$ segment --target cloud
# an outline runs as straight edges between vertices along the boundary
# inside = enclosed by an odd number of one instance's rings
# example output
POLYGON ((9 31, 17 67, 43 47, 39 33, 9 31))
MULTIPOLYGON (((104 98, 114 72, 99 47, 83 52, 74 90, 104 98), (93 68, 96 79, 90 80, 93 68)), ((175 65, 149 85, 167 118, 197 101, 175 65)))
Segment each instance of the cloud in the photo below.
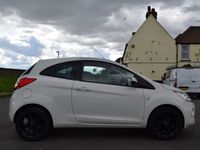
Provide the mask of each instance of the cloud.
MULTIPOLYGON (((55 24, 61 26, 69 32, 73 34, 82 34, 86 35, 91 34, 95 32, 101 32, 102 23, 106 22, 108 18, 113 12, 117 12, 120 9, 126 8, 129 6, 145 10, 147 5, 153 3, 163 3, 163 7, 171 7, 180 6, 183 2, 183 0, 168 0, 167 2, 164 0, 122 0, 90 0, 51 0, 8 0, 0 2, 1 10, 5 12, 8 9, 13 9, 23 18, 36 21, 42 23, 55 24)), ((135 13, 134 9, 128 11, 131 13, 135 13)))
POLYGON ((42 53, 42 49, 44 48, 42 44, 36 39, 33 37, 31 37, 27 43, 31 43, 29 45, 25 46, 19 46, 14 44, 8 43, 10 42, 5 39, 0 39, 0 48, 7 49, 7 50, 11 50, 17 54, 22 54, 26 56, 34 56, 39 57, 42 53))
POLYGON ((39 60, 38 59, 38 58, 33 56, 29 57, 25 56, 21 54, 17 54, 16 56, 16 53, 10 50, 6 49, 1 49, 0 47, 0 67, 16 68, 21 69, 27 69, 31 65, 39 60))
POLYGON ((116 43, 111 42, 107 42, 106 40, 101 37, 95 36, 94 37, 90 36, 87 37, 82 35, 71 34, 64 30, 52 25, 42 24, 21 18, 16 14, 10 14, 9 16, 5 16, 1 15, 2 17, 1 19, 2 23, 0 27, 0 44, 1 54, 4 59, 0 59, 0 67, 9 67, 26 68, 34 63, 40 59, 53 58, 57 57, 56 51, 60 50, 61 57, 83 56, 88 57, 102 57, 97 53, 101 53, 105 58, 110 59, 115 59, 120 56, 121 52, 115 52, 116 43), (94 46, 97 51, 96 53, 91 46, 94 46))
POLYGON ((175 37, 178 34, 183 32, 189 25, 198 25, 198 15, 195 15, 198 10, 199 5, 198 4, 199 0, 193 0, 189 1, 185 0, 167 0, 169 1, 161 0, 100 0, 39 0, 0 0, 0 55, 1 53, 0 59, 0 66, 9 67, 26 68, 40 59, 51 58, 56 58, 57 54, 56 51, 60 50, 61 57, 81 56, 92 57, 101 57, 91 46, 95 47, 96 50, 108 59, 114 60, 121 56, 122 56, 125 44, 131 37, 131 33, 136 31, 145 20, 145 15, 148 4, 155 8, 158 13, 158 20, 165 28, 169 33, 175 37))
POLYGON ((200 10, 200 5, 191 5, 193 6, 188 6, 184 7, 184 10, 187 12, 199 12, 200 10))

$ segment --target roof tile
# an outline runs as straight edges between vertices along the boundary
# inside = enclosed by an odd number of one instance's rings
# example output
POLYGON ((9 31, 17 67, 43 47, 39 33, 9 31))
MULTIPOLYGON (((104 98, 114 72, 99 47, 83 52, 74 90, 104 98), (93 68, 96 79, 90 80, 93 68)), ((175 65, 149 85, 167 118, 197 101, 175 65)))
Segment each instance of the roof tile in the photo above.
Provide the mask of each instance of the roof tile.
POLYGON ((200 26, 191 26, 181 34, 178 35, 175 39, 178 44, 200 44, 200 26))

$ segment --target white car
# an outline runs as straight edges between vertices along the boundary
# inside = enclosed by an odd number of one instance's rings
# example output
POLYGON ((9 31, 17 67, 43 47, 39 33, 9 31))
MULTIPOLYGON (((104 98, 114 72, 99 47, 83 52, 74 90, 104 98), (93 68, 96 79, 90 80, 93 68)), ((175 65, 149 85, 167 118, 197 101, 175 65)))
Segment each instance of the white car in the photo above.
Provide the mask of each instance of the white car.
POLYGON ((179 134, 181 130, 195 123, 195 107, 188 95, 178 89, 157 83, 124 66, 112 61, 93 58, 64 58, 62 59, 57 59, 41 60, 25 72, 17 81, 14 92, 11 98, 9 108, 9 117, 15 124, 17 132, 22 139, 32 141, 39 140, 43 138, 50 132, 52 128, 65 127, 94 127, 139 128, 147 128, 153 136, 160 139, 167 140, 175 138, 179 134))

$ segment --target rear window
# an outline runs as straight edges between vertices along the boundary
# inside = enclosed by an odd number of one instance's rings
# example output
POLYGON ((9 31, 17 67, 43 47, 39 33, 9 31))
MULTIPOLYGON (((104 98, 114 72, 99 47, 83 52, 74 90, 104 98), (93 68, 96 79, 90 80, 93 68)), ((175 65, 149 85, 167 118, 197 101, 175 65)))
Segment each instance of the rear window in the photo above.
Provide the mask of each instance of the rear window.
POLYGON ((71 63, 67 62, 69 63, 62 63, 51 66, 45 69, 41 72, 40 71, 40 75, 49 76, 58 78, 71 79, 75 79, 77 78, 78 66, 77 62, 69 62, 71 63))
POLYGON ((188 69, 179 69, 177 72, 177 77, 180 78, 189 78, 190 76, 190 70, 188 69))
POLYGON ((36 64, 33 65, 27 70, 21 75, 23 76, 29 74, 32 70, 36 64))
POLYGON ((200 73, 200 69, 191 69, 190 72, 190 77, 193 79, 197 79, 198 78, 199 80, 200 73))

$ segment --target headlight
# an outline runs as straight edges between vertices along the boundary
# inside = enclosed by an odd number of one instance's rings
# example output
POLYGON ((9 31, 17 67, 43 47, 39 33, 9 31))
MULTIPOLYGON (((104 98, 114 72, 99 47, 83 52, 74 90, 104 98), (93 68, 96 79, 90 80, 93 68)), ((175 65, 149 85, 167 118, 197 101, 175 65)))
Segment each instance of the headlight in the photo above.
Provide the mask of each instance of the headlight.
POLYGON ((191 99, 187 94, 183 92, 179 92, 175 91, 175 93, 183 99, 187 101, 191 101, 191 99))

